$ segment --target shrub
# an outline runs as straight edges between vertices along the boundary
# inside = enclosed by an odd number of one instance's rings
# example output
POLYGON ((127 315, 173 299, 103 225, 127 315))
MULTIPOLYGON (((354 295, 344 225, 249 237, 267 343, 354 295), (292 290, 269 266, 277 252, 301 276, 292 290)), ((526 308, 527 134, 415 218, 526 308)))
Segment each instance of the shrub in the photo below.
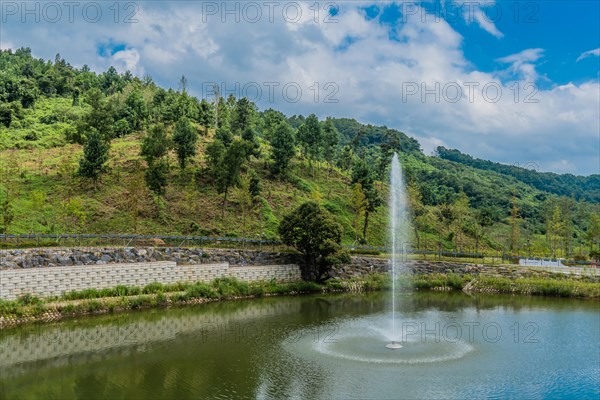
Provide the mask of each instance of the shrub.
POLYGON ((96 300, 90 300, 83 304, 84 310, 90 313, 96 312, 102 309, 102 303, 96 300))
POLYGON ((21 305, 27 306, 30 305, 38 305, 42 304, 42 300, 39 298, 29 293, 28 293, 19 297, 17 301, 21 305))
POLYGON ((162 293, 164 290, 164 286, 162 283, 158 282, 154 282, 145 286, 142 291, 143 293, 148 294, 162 293))
POLYGON ((197 283, 187 288, 185 293, 187 297, 186 299, 191 298, 214 298, 218 297, 218 296, 214 289, 208 285, 204 283, 197 283))
POLYGON ((15 301, 10 301, 0 300, 0 315, 6 315, 17 314, 19 311, 19 303, 15 301))

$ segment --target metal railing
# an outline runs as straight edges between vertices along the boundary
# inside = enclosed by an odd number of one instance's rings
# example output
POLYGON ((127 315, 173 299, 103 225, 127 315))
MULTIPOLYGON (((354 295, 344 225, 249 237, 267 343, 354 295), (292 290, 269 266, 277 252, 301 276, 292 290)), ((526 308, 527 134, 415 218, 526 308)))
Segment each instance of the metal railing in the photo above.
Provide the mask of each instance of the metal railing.
MULTIPOLYGON (((40 246, 44 247, 59 246, 84 246, 85 241, 88 246, 100 246, 121 245, 126 247, 130 245, 140 245, 139 241, 142 241, 143 245, 148 245, 149 241, 160 240, 167 246, 179 247, 188 246, 209 246, 214 245, 222 247, 231 246, 256 247, 260 250, 265 246, 272 246, 273 251, 278 246, 285 249, 290 249, 279 240, 232 237, 221 237, 186 235, 150 235, 128 234, 48 234, 31 233, 27 234, 0 234, 0 247, 5 249, 12 248, 40 246)), ((445 257, 450 258, 461 258, 484 261, 484 258, 490 258, 493 263, 516 258, 501 251, 489 253, 441 250, 439 247, 435 249, 418 249, 408 244, 406 248, 406 254, 413 255, 419 255, 424 257, 431 256, 439 258, 445 257)), ((391 250, 389 246, 374 246, 353 244, 342 246, 347 250, 366 253, 370 252, 387 254, 391 250)), ((597 263, 593 261, 576 263, 585 266, 597 267, 597 263)), ((531 257, 523 256, 518 258, 541 260, 550 260, 546 257, 531 257)), ((164 244, 149 243, 160 246, 164 244)))

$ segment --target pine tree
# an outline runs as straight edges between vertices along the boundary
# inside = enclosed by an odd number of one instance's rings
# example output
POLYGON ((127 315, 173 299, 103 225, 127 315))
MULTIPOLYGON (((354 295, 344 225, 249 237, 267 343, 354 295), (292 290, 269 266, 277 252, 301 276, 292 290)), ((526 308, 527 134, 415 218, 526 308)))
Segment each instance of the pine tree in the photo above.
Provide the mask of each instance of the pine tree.
POLYGON ((306 118, 306 119, 302 125, 298 129, 297 137, 304 154, 308 157, 310 164, 313 177, 314 175, 313 162, 317 160, 319 156, 322 143, 322 129, 317 117, 313 113, 306 118))
POLYGON ((246 98, 245 97, 238 100, 235 104, 234 112, 231 124, 231 129, 234 134, 240 136, 249 131, 253 133, 256 123, 256 105, 246 98))
POLYGON ((332 118, 327 118, 323 126, 322 135, 322 150, 323 156, 326 161, 331 164, 335 156, 337 147, 339 143, 339 133, 335 126, 334 126, 332 118))
POLYGON ((248 172, 249 180, 249 191, 253 198, 257 198, 260 194, 262 189, 260 179, 258 175, 254 169, 250 169, 248 172))
POLYGON ((367 206, 365 210, 365 213, 363 229, 363 237, 366 242, 367 239, 367 234, 370 214, 374 212, 381 206, 383 202, 374 184, 373 171, 370 169, 368 164, 363 160, 357 160, 352 169, 352 184, 359 183, 361 184, 363 192, 367 200, 367 206))
POLYGON ((166 134, 164 126, 158 123, 152 127, 148 135, 144 137, 142 141, 141 152, 142 157, 146 160, 148 167, 145 173, 145 180, 148 188, 158 196, 164 195, 167 182, 169 167, 168 161, 166 157, 171 146, 166 134))
POLYGON ((224 218, 225 209, 228 193, 230 188, 238 183, 240 172, 246 156, 246 144, 242 141, 236 138, 229 147, 225 147, 219 140, 215 140, 207 147, 207 157, 208 165, 216 185, 218 192, 223 194, 222 211, 222 218, 224 218))
POLYGON ((102 172, 106 171, 106 167, 105 165, 108 160, 108 156, 110 145, 108 141, 104 140, 102 136, 99 132, 92 128, 91 132, 87 136, 87 140, 84 146, 83 153, 83 157, 80 159, 78 173, 79 175, 93 180, 95 189, 97 187, 97 183, 102 172))
POLYGON ((294 142, 294 137, 292 128, 284 121, 277 125, 272 134, 270 141, 272 149, 271 157, 273 161, 271 165, 271 172, 275 175, 282 175, 286 173, 290 162, 295 153, 294 142))
POLYGON ((196 145, 198 138, 198 136, 194 128, 186 117, 182 117, 177 122, 173 136, 173 142, 181 170, 184 170, 188 159, 196 155, 196 145))

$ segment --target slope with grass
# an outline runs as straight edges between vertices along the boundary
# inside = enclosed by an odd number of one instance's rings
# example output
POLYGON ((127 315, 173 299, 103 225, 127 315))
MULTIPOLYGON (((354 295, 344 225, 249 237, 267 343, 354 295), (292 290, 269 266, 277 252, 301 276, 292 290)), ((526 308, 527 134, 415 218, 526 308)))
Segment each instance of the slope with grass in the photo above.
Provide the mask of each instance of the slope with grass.
POLYGON ((3 233, 120 233, 223 236, 277 239, 277 227, 282 217, 307 200, 316 200, 332 213, 343 229, 343 242, 382 245, 386 242, 387 173, 392 153, 399 152, 404 166, 415 223, 414 237, 420 248, 525 252, 532 255, 583 255, 600 245, 600 204, 596 202, 597 179, 527 172, 524 176, 511 174, 483 162, 424 155, 417 141, 398 130, 362 124, 352 119, 336 118, 316 124, 336 132, 332 147, 323 143, 315 151, 297 134, 308 119, 303 116, 287 117, 273 110, 260 112, 246 99, 220 99, 218 106, 187 94, 184 90, 162 89, 146 76, 142 79, 111 69, 98 74, 86 67, 74 68, 57 55, 55 62, 35 59, 28 48, 15 51, 0 51, 0 228, 3 233), (157 196, 147 188, 143 178, 148 165, 140 155, 141 142, 153 125, 164 125, 170 138, 177 122, 184 117, 190 121, 198 134, 196 153, 180 171, 174 151, 170 152, 165 196, 157 196), (247 157, 240 174, 246 178, 255 173, 261 184, 260 193, 249 205, 243 187, 234 184, 225 203, 205 154, 209 144, 226 139, 215 127, 217 113, 220 128, 239 141, 247 137, 261 152, 247 157), (100 130, 111 144, 107 170, 101 176, 98 187, 76 174, 87 134, 92 128, 100 130), (368 168, 374 190, 383 203, 369 214, 367 236, 361 238, 365 215, 358 212, 351 172, 363 160, 368 168), (281 175, 272 175, 272 135, 278 123, 288 124, 297 137, 289 167, 281 175), (552 182, 565 183, 558 190, 552 182), (537 182, 551 182, 549 188, 537 182))

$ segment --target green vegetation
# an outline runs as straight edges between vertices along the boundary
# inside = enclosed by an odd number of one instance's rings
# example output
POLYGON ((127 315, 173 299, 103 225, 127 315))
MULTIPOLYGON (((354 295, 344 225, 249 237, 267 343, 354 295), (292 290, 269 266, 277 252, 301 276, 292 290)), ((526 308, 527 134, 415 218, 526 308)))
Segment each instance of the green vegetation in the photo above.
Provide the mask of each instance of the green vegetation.
MULTIPOLYGON (((232 278, 220 278, 208 283, 179 283, 166 285, 155 283, 142 287, 119 286, 109 289, 91 289, 75 292, 70 292, 58 298, 43 299, 27 294, 14 301, 0 300, 0 327, 12 324, 22 323, 49 318, 54 319, 85 314, 115 312, 141 308, 164 307, 228 299, 289 294, 295 294, 389 290, 391 286, 390 274, 372 274, 346 280, 332 279, 322 284, 306 281, 283 283, 272 281, 245 282, 232 278)), ((600 284, 584 278, 576 278, 565 276, 509 278, 503 277, 431 273, 412 276, 400 276, 397 285, 402 290, 431 290, 458 291, 462 290, 472 293, 504 293, 509 294, 600 299, 600 284)))
POLYGON ((98 75, 86 66, 76 69, 58 55, 53 62, 33 58, 29 49, 0 51, 0 231, 4 233, 121 233, 222 236, 280 239, 278 224, 289 211, 310 200, 327 210, 341 227, 341 243, 379 246, 386 243, 386 207, 388 168, 394 151, 401 155, 413 214, 413 247, 429 250, 560 257, 582 262, 600 250, 600 182, 598 176, 580 177, 544 173, 475 159, 454 150, 438 149, 438 156, 424 155, 417 141, 398 130, 361 124, 353 119, 286 116, 275 110, 260 111, 247 99, 217 97, 213 103, 188 95, 186 77, 182 77, 178 90, 159 88, 149 77, 139 78, 127 72, 120 75, 113 67, 98 75), (94 182, 95 190, 89 190, 88 179, 94 182))
MULTIPOLYGON (((597 190, 600 185, 600 175, 596 174, 588 177, 576 176, 569 174, 561 175, 548 172, 539 172, 532 168, 527 168, 516 165, 507 165, 480 159, 474 158, 455 149, 448 149, 440 145, 437 149, 437 153, 440 158, 471 166, 478 169, 494 171, 504 175, 511 176, 525 183, 543 191, 563 196, 574 196, 578 199, 584 199, 596 203, 600 202, 600 192, 597 190)), ((529 167, 535 167, 534 164, 529 167)))
POLYGON ((413 282, 415 290, 433 290, 437 289, 450 290, 465 290, 471 292, 503 293, 527 295, 533 295, 563 297, 600 298, 600 283, 586 280, 582 278, 576 279, 568 276, 538 277, 527 277, 512 279, 507 277, 459 275, 455 274, 433 274, 416 275, 413 282))
POLYGON ((336 223, 328 212, 314 202, 307 202, 295 209, 283 219, 279 227, 279 233, 284 243, 295 248, 303 255, 304 261, 302 266, 304 279, 321 282, 329 278, 330 268, 342 257, 341 250, 342 227, 336 223))
POLYGON ((303 281, 284 283, 273 281, 244 282, 233 278, 219 278, 209 283, 198 282, 194 283, 180 283, 168 285, 154 283, 143 287, 120 286, 110 289, 91 289, 75 292, 70 292, 59 298, 40 299, 34 296, 26 295, 14 301, 0 300, 0 327, 12 323, 21 323, 40 319, 44 319, 44 315, 52 315, 53 319, 84 314, 113 312, 134 309, 177 305, 229 299, 289 294, 319 293, 351 290, 357 284, 364 290, 382 290, 389 280, 379 276, 360 278, 347 282, 333 281, 325 284, 303 281))

